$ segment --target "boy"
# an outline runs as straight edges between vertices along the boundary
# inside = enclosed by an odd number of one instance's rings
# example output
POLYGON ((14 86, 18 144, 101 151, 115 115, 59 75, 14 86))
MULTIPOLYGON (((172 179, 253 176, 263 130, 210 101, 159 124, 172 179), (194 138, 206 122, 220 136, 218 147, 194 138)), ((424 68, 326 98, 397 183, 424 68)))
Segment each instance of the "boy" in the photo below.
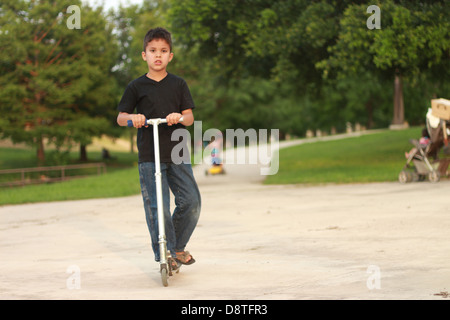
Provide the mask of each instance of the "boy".
POLYGON ((150 232, 152 245, 156 261, 160 260, 158 240, 158 230, 153 137, 152 128, 146 125, 145 120, 152 118, 166 118, 167 125, 159 125, 161 172, 166 233, 167 247, 172 257, 182 264, 191 264, 196 261, 185 248, 195 228, 199 218, 201 197, 192 170, 191 163, 174 164, 171 158, 172 148, 180 142, 171 141, 172 133, 178 128, 193 125, 194 119, 192 110, 195 106, 186 82, 181 78, 167 72, 166 67, 173 57, 171 35, 166 29, 156 28, 148 31, 145 35, 142 56, 148 67, 147 73, 129 83, 118 106, 119 115, 116 122, 121 126, 127 126, 127 121, 132 120, 134 127, 138 129, 137 142, 139 153, 139 174, 147 225, 150 232), (172 218, 169 210, 170 200, 169 187, 175 197, 175 208, 172 218), (183 116, 183 124, 178 123, 183 116), (133 114, 136 108, 137 114, 133 114))

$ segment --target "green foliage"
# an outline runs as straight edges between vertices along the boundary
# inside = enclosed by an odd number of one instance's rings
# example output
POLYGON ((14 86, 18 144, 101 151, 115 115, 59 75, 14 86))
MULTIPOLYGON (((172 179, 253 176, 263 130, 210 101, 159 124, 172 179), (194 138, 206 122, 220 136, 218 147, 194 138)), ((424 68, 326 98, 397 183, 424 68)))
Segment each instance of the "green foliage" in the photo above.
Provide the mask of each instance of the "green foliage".
MULTIPOLYGON (((371 83, 376 87, 386 87, 386 81, 390 81, 393 86, 394 75, 400 76, 404 81, 405 119, 416 124, 421 122, 431 99, 441 95, 445 97, 448 93, 444 89, 449 80, 449 57, 450 21, 445 13, 448 9, 448 2, 423 3, 416 1, 405 2, 383 1, 378 4, 381 11, 381 29, 368 30, 366 26, 366 20, 368 16, 363 14, 368 4, 352 4, 346 8, 340 21, 339 33, 335 43, 327 48, 330 56, 315 64, 317 68, 323 70, 324 79, 334 79, 337 86, 347 78, 358 79, 364 89, 366 79, 372 79, 371 83), (410 99, 416 90, 423 94, 418 100, 410 99), (440 66, 440 73, 436 68, 440 66)), ((371 90, 360 100, 362 104, 379 104, 375 98, 392 96, 391 90, 387 91, 371 90)), ((358 90, 355 86, 352 90, 358 90)))
POLYGON ((450 9, 448 1, 380 1, 373 3, 381 8, 381 29, 369 30, 366 25, 368 3, 363 1, 307 0, 270 1, 266 0, 240 1, 208 0, 146 0, 140 5, 128 5, 106 12, 78 0, 33 1, 29 0, 4 0, 0 4, 0 139, 8 138, 15 142, 25 142, 43 154, 44 143, 54 146, 61 159, 74 145, 89 145, 93 137, 105 134, 116 136, 125 130, 115 125, 116 107, 127 83, 148 71, 141 57, 143 36, 151 27, 162 26, 173 32, 174 58, 168 70, 187 79, 197 107, 195 117, 203 122, 203 128, 278 128, 284 134, 302 135, 309 129, 344 130, 346 122, 359 123, 369 128, 386 127, 392 120, 393 82, 394 73, 402 76, 406 120, 411 124, 422 124, 431 98, 448 96, 450 81, 450 20, 447 13, 450 9), (70 4, 81 7, 81 29, 68 29, 65 23, 71 14, 65 11, 70 4))
POLYGON ((2 138, 9 138, 14 142, 24 142, 38 149, 39 156, 43 157, 44 140, 59 150, 67 150, 73 143, 90 144, 92 137, 106 133, 110 125, 107 119, 111 116, 110 107, 114 102, 110 95, 116 88, 110 77, 115 48, 111 29, 101 12, 101 8, 94 10, 79 1, 58 0, 52 1, 8 1, 2 1, 0 20, 1 25, 0 42, 1 77, 0 86, 5 89, 0 91, 0 112, 7 125, 1 127, 0 134, 2 138), (66 22, 70 15, 66 9, 71 5, 78 5, 81 9, 80 15, 82 23, 81 29, 68 29, 66 22), (85 125, 89 120, 91 125, 85 125))
POLYGON ((265 127, 279 127, 283 133, 302 134, 308 129, 344 128, 346 122, 358 122, 370 128, 386 127, 392 120, 393 82, 395 72, 402 74, 406 114, 404 118, 412 124, 422 124, 431 98, 448 94, 445 90, 449 81, 448 19, 446 14, 449 2, 387 1, 376 3, 381 8, 381 29, 369 30, 366 24, 368 18, 366 2, 342 1, 307 1, 295 0, 274 2, 264 0, 244 2, 186 0, 171 2, 168 18, 178 44, 182 44, 183 56, 191 66, 189 75, 197 102, 204 110, 195 111, 202 119, 218 127, 231 124, 239 127, 262 125, 258 122, 265 116, 265 127), (257 91, 264 91, 264 100, 258 99, 257 91), (250 120, 251 113, 248 109, 253 109, 256 119, 250 120))

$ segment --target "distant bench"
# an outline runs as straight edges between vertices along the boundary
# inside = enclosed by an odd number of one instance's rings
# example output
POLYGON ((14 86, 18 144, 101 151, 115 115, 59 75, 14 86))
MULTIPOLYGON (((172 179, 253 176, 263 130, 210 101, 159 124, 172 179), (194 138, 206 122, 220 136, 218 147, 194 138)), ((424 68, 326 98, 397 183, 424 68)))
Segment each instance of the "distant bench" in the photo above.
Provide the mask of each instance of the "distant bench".
POLYGON ((0 187, 9 186, 22 186, 30 184, 35 184, 62 181, 90 176, 94 174, 100 175, 107 172, 105 163, 92 163, 90 164, 66 165, 58 166, 38 167, 0 170, 0 187))

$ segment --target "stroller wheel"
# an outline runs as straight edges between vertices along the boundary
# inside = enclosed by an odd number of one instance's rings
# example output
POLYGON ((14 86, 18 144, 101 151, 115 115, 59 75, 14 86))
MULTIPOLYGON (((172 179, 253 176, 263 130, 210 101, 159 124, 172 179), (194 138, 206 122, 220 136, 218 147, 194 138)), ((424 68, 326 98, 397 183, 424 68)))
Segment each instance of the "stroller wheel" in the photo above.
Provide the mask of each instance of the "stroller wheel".
POLYGON ((408 171, 403 170, 399 173, 399 177, 398 178, 400 183, 405 184, 403 183, 411 182, 413 178, 412 175, 412 173, 408 171))
POLYGON ((437 182, 440 180, 440 175, 438 171, 433 171, 429 173, 428 177, 430 182, 436 183, 437 182))

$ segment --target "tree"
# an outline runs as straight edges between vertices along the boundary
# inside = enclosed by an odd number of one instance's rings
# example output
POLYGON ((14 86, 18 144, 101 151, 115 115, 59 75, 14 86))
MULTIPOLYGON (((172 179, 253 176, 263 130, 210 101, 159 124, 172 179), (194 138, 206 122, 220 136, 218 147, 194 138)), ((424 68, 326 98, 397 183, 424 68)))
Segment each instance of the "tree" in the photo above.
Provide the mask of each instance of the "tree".
POLYGON ((403 122, 402 100, 408 102, 408 117, 419 114, 415 110, 422 102, 411 101, 410 97, 403 98, 403 90, 410 92, 412 87, 434 87, 436 94, 442 91, 448 81, 449 30, 448 19, 445 14, 448 10, 448 1, 401 1, 388 0, 377 4, 381 10, 381 29, 368 30, 367 21, 370 15, 366 1, 300 0, 273 1, 265 0, 243 1, 229 1, 188 0, 184 1, 170 1, 169 19, 176 39, 183 49, 191 64, 187 68, 194 77, 192 89, 200 96, 202 108, 196 112, 214 119, 216 127, 226 124, 233 126, 254 125, 275 126, 287 133, 300 134, 308 128, 330 128, 344 125, 348 121, 364 123, 370 127, 390 124, 386 99, 395 96, 395 124, 403 122), (234 115, 241 113, 245 102, 254 112, 247 111, 245 120, 234 115), (249 116, 257 118, 259 114, 267 115, 268 123, 262 124, 249 116), (423 85, 432 80, 433 86, 423 85), (392 84, 397 83, 395 94, 392 84))
POLYGON ((339 37, 337 43, 329 48, 330 57, 319 62, 317 66, 324 70, 324 77, 342 79, 346 77, 357 77, 361 74, 373 74, 381 81, 388 78, 393 79, 394 87, 394 112, 392 125, 402 125, 404 121, 403 85, 405 78, 412 86, 416 83, 420 74, 438 66, 444 70, 448 70, 449 63, 450 33, 449 19, 446 15, 449 6, 444 2, 424 2, 420 1, 399 3, 389 0, 378 4, 381 11, 381 29, 368 30, 366 22, 368 17, 366 13, 367 5, 350 5, 345 11, 340 23, 339 37))
POLYGON ((86 145, 94 135, 99 135, 112 125, 105 118, 106 111, 105 106, 110 106, 113 100, 109 99, 113 86, 110 81, 111 55, 114 50, 114 43, 111 38, 111 31, 101 13, 101 8, 94 11, 87 5, 75 0, 31 1, 22 0, 18 1, 6 0, 1 3, 0 10, 0 62, 0 85, 4 88, 0 92, 0 109, 2 116, 0 135, 4 138, 10 137, 13 142, 24 142, 36 148, 40 165, 45 162, 44 143, 52 144, 59 150, 70 148, 72 144, 77 142, 86 145), (80 29, 75 28, 67 21, 74 13, 67 10, 71 5, 81 9, 79 17, 81 21, 80 29))
POLYGON ((91 83, 87 91, 76 100, 74 104, 76 108, 75 118, 68 123, 70 130, 72 139, 76 142, 80 144, 80 160, 87 161, 86 146, 92 143, 92 138, 106 134, 112 136, 118 136, 120 132, 115 125, 116 112, 112 107, 117 103, 118 99, 117 92, 118 85, 113 73, 113 68, 118 50, 117 41, 113 29, 114 25, 108 21, 109 16, 102 14, 102 6, 93 11, 89 6, 83 7, 82 11, 83 19, 83 35, 84 45, 82 53, 86 68, 91 69, 90 74, 91 83))
POLYGON ((311 119, 313 110, 301 102, 316 100, 321 97, 322 72, 316 69, 315 63, 327 56, 327 47, 337 35, 339 17, 343 10, 339 2, 292 0, 274 2, 266 0, 233 2, 225 1, 191 1, 171 2, 170 18, 176 38, 190 53, 195 52, 201 57, 195 65, 197 74, 208 77, 207 83, 202 83, 198 91, 204 94, 201 99, 207 99, 208 115, 220 119, 216 125, 244 126, 246 124, 268 127, 268 125, 280 128, 282 132, 299 134, 307 129, 306 119, 311 119), (238 116, 242 113, 242 104, 245 100, 237 101, 238 96, 243 98, 247 95, 256 98, 247 100, 245 121, 238 116), (249 113, 256 118, 249 120, 249 113), (205 88, 209 88, 210 92, 205 92, 205 88))

